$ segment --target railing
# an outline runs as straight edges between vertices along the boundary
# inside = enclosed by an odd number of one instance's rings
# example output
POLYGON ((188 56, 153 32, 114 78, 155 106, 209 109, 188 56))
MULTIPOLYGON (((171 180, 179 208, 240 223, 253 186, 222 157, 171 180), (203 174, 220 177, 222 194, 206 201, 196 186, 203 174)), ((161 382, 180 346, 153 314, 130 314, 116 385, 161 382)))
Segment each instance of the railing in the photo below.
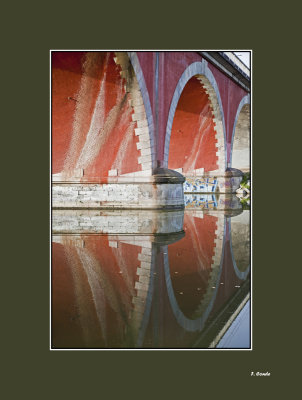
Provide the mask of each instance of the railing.
POLYGON ((237 66, 249 77, 250 77, 250 69, 233 53, 235 52, 223 52, 224 54, 225 55, 237 66))

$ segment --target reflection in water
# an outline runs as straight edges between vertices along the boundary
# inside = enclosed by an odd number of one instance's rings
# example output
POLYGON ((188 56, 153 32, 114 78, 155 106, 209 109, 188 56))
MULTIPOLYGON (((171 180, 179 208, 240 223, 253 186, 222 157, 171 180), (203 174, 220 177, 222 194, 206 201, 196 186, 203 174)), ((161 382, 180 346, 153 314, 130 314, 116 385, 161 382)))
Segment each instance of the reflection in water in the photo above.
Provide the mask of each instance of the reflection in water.
MULTIPOLYGON (((52 280, 52 348, 201 348, 216 347, 226 329, 247 301, 250 288, 249 280, 250 264, 249 211, 240 210, 236 202, 235 211, 225 205, 235 204, 232 199, 214 199, 217 207, 190 206, 184 211, 163 212, 142 210, 98 211, 73 210, 53 211, 52 280)), ((249 348, 249 331, 245 338, 243 348, 249 348)))

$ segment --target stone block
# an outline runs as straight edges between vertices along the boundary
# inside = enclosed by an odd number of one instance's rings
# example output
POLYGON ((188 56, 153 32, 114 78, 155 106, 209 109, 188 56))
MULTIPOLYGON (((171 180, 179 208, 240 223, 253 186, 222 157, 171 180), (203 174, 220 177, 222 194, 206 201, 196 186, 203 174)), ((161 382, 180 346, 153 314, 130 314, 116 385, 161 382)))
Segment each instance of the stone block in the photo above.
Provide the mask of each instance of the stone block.
POLYGON ((149 269, 147 268, 138 268, 137 271, 137 275, 140 276, 146 276, 150 277, 151 275, 151 265, 150 263, 150 267, 149 269))
POLYGON ((108 176, 117 176, 118 174, 118 170, 117 169, 113 169, 108 171, 108 176))
POLYGON ((142 119, 137 121, 137 127, 140 128, 144 127, 148 127, 148 122, 146 118, 142 119))
POLYGON ((138 106, 143 104, 143 100, 140 94, 139 93, 135 95, 134 96, 132 92, 131 95, 132 99, 130 101, 132 107, 138 106))
POLYGON ((150 136, 149 133, 143 133, 145 134, 140 134, 139 137, 139 142, 142 142, 149 141, 151 144, 153 141, 150 136))
POLYGON ((144 164, 150 162, 150 155, 145 155, 138 158, 138 163, 140 164, 144 164))
POLYGON ((140 290, 145 291, 147 292, 149 287, 148 283, 135 282, 135 288, 140 290))
POLYGON ((133 107, 135 115, 136 114, 144 113, 145 116, 145 109, 143 104, 140 105, 137 105, 133 107))
POLYGON ((136 144, 137 149, 139 150, 144 149, 151 148, 151 144, 149 140, 145 140, 147 141, 141 141, 137 143, 136 144))
POLYGON ((147 118, 146 117, 145 111, 141 111, 143 112, 133 113, 132 116, 132 121, 139 121, 147 118))
POLYGON ((152 168, 152 162, 148 162, 140 164, 142 165, 142 170, 148 170, 152 168))
POLYGON ((139 278, 139 283, 141 283, 142 284, 144 288, 148 288, 149 287, 150 279, 150 274, 149 276, 147 275, 140 275, 139 278))
POLYGON ((146 134, 150 135, 149 134, 149 130, 147 126, 139 128, 135 128, 135 134, 136 136, 146 134))

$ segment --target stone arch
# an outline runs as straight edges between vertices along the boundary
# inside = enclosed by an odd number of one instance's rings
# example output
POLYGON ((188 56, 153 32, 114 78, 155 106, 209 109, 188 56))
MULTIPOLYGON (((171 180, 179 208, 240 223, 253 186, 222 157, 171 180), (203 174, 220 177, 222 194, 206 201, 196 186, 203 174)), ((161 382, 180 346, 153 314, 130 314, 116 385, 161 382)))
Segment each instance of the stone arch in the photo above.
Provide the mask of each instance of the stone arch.
POLYGON ((94 181, 94 178, 107 177, 115 177, 128 175, 151 176, 154 162, 154 137, 152 117, 150 110, 150 104, 139 64, 134 54, 125 52, 54 52, 52 66, 54 71, 52 80, 53 98, 52 138, 53 150, 53 181, 94 181))
MULTIPOLYGON (((211 115, 211 119, 213 124, 213 129, 215 133, 215 144, 214 153, 216 153, 217 159, 216 167, 211 167, 211 172, 222 175, 225 171, 226 167, 226 154, 225 125, 223 109, 219 91, 217 83, 206 61, 202 59, 202 62, 196 62, 191 64, 183 73, 176 87, 172 100, 169 112, 166 131, 164 157, 164 167, 169 167, 169 153, 171 150, 171 136, 173 130, 172 128, 178 105, 186 86, 195 80, 195 87, 198 80, 200 84, 199 88, 201 93, 206 98, 209 106, 208 115, 211 115)), ((202 175, 206 172, 204 168, 194 168, 193 175, 197 176, 202 175)), ((196 152, 201 150, 198 147, 198 139, 195 144, 196 152)), ((178 171, 186 175, 186 171, 182 169, 178 171)))
POLYGON ((148 323, 151 310, 153 293, 154 281, 155 249, 151 246, 150 236, 140 236, 138 240, 136 240, 130 236, 127 240, 121 236, 119 238, 121 243, 128 244, 138 247, 140 251, 138 254, 138 264, 136 270, 135 293, 132 299, 132 308, 128 315, 129 322, 128 326, 129 330, 126 335, 135 348, 142 347, 144 338, 148 323))
POLYGON ((235 118, 232 135, 231 147, 230 166, 237 169, 241 170, 242 172, 246 172, 250 171, 250 95, 246 95, 241 101, 238 106, 235 118))
MULTIPOLYGON (((147 121, 147 125, 145 122, 145 118, 141 120, 141 125, 144 126, 146 125, 148 129, 149 139, 151 152, 151 156, 152 168, 156 167, 155 141, 153 117, 149 96, 144 77, 136 52, 128 52, 128 55, 135 73, 135 74, 139 88, 139 95, 143 99, 144 109, 145 114, 144 115, 147 121)), ((139 139, 141 139, 139 132, 139 139)))
POLYGON ((155 249, 151 247, 142 247, 140 259, 141 263, 137 270, 138 281, 136 283, 136 295, 132 301, 134 307, 132 315, 132 328, 134 329, 136 341, 135 342, 135 347, 142 347, 151 311, 154 286, 154 273, 155 253, 155 249))

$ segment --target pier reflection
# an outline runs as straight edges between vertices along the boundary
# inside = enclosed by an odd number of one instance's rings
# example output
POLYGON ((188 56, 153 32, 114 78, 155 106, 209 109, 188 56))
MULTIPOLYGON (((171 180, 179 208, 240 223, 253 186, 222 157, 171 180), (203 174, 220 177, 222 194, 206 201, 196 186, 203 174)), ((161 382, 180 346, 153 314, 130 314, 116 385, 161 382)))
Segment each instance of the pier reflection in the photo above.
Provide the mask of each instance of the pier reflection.
POLYGON ((209 198, 205 201, 187 201, 187 209, 180 211, 117 210, 111 211, 53 210, 52 277, 52 349, 75 348, 204 348, 215 347, 224 332, 248 299, 250 288, 249 210, 243 210, 230 195, 229 199, 215 198, 213 204, 209 198))

